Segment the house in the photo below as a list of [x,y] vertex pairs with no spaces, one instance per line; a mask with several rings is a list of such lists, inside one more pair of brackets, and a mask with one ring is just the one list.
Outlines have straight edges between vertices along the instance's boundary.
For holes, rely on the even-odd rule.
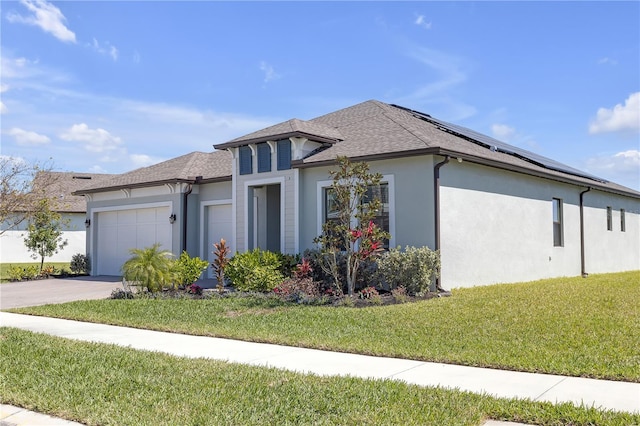
[[[86,207],[85,197],[71,194],[90,183],[95,184],[114,175],[64,172],[39,171],[35,177],[33,184],[33,193],[42,192],[42,196],[51,197],[53,201],[52,207],[61,215],[63,223],[63,239],[69,243],[61,250],[52,256],[44,260],[52,262],[69,262],[74,254],[79,253],[85,254],[86,246],[86,233],[85,229]],[[0,237],[0,255],[3,263],[12,263],[33,262],[32,253],[28,251],[24,243],[27,232],[28,221],[21,221],[16,227],[9,228],[7,223],[2,224],[5,230]]]
[[177,255],[183,250],[211,261],[212,244],[224,236],[234,249],[241,252],[255,247],[288,253],[299,253],[314,246],[313,240],[332,213],[329,173],[337,155],[368,162],[372,171],[383,174],[382,198],[384,207],[380,219],[391,235],[390,246],[428,246],[441,251],[442,267],[441,285],[450,288],[594,273],[640,269],[640,193],[467,129],[406,108],[372,100],[309,120],[293,119],[217,145],[211,153],[196,152],[85,187],[74,194],[86,196],[89,221],[87,248],[93,259],[93,275],[118,275],[131,247],[145,247],[157,241]]

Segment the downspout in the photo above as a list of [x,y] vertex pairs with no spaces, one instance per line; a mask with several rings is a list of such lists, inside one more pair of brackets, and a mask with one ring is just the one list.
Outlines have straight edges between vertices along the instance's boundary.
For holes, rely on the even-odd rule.
[[198,176],[194,178],[193,182],[189,183],[187,189],[183,195],[183,202],[182,223],[183,227],[182,232],[182,251],[186,251],[187,244],[187,240],[188,220],[187,221],[188,213],[188,197],[192,192],[194,183],[199,183],[203,176]]
[[[440,226],[440,168],[450,162],[450,156],[447,155],[442,162],[438,163],[434,166],[434,212],[435,234],[435,250],[439,251],[441,247]],[[440,276],[436,280],[436,292],[445,292],[445,290],[441,287],[440,282]]]
[[585,257],[585,249],[584,226],[584,215],[583,211],[584,207],[584,194],[592,190],[589,186],[588,188],[580,193],[580,200],[579,198],[580,206],[580,236],[581,258],[581,276],[584,278],[588,277],[588,273],[586,272]]

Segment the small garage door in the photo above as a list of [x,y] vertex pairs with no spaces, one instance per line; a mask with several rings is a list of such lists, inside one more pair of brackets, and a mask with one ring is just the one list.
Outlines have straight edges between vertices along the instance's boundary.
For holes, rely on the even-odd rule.
[[169,207],[159,207],[155,208],[147,208],[101,212],[97,214],[98,229],[97,244],[97,275],[121,275],[121,266],[130,256],[129,250],[133,248],[145,248],[157,243],[161,243],[161,248],[165,250],[171,250],[171,225],[169,221]]
[[[233,241],[232,224],[232,211],[231,204],[222,204],[220,205],[207,206],[208,224],[208,236],[206,248],[209,262],[213,262],[214,257],[213,252],[215,249],[212,243],[218,243],[223,237],[230,248],[230,256],[235,253],[235,246]],[[214,274],[212,268],[208,268],[210,276],[211,278]]]

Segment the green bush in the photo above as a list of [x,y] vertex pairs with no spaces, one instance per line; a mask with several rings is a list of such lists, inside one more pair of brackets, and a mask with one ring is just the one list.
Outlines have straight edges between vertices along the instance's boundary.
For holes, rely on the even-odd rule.
[[265,292],[273,290],[276,286],[283,282],[284,277],[280,271],[281,263],[277,254],[269,251],[263,251],[258,248],[253,250],[236,254],[229,262],[225,269],[225,276],[229,278],[235,288],[240,291],[254,291]]
[[80,274],[88,274],[90,271],[90,261],[89,257],[81,253],[73,254],[70,264],[70,268],[73,273]]
[[24,275],[25,269],[19,266],[10,266],[10,267],[7,272],[10,281],[20,281],[22,280]]
[[275,253],[279,260],[281,264],[280,271],[282,275],[286,278],[290,278],[292,276],[292,272],[302,260],[301,256],[298,254],[294,255],[290,254],[284,254],[279,252]]
[[175,282],[180,286],[186,286],[195,283],[201,276],[202,272],[206,270],[208,266],[208,262],[197,257],[190,257],[186,251],[183,251],[179,258],[173,263],[173,270]]
[[[328,258],[331,254],[324,253],[317,249],[306,249],[303,254],[303,258],[308,260],[312,270],[311,276],[313,280],[323,282],[326,288],[335,288],[335,278],[330,269],[332,262],[328,262]],[[357,291],[369,286],[376,287],[379,283],[379,278],[377,272],[377,261],[368,259],[361,262],[359,266],[359,270],[355,284],[355,290]],[[338,281],[342,283],[342,287],[338,289],[346,294],[347,290],[346,271],[347,271],[346,254],[338,252],[336,255],[336,260],[335,264],[338,268],[337,272]]]
[[384,254],[378,261],[378,271],[383,281],[392,290],[404,285],[408,294],[413,295],[424,292],[428,292],[433,281],[439,275],[440,265],[440,260],[439,253],[426,247],[415,248],[407,246],[403,252],[400,247],[395,248]]

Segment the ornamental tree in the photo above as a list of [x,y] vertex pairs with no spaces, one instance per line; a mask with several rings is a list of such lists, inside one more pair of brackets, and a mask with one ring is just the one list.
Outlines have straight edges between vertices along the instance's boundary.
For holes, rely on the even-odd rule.
[[40,273],[42,270],[45,257],[49,257],[56,253],[67,245],[67,240],[63,238],[63,233],[62,228],[65,223],[62,219],[60,213],[51,209],[51,201],[45,198],[38,201],[27,228],[27,236],[24,241],[28,250],[33,252],[32,258],[36,259],[40,256]]
[[321,235],[313,241],[320,245],[323,256],[323,269],[332,275],[338,288],[342,288],[340,281],[338,269],[339,258],[344,254],[346,261],[346,274],[348,294],[353,297],[357,276],[361,265],[364,261],[375,259],[383,252],[383,241],[390,238],[389,234],[377,226],[373,221],[382,205],[379,196],[380,191],[372,190],[379,187],[382,177],[380,173],[370,173],[368,164],[364,162],[353,163],[346,157],[337,157],[338,168],[329,172],[332,179],[332,184],[330,190],[333,215],[325,221]]

